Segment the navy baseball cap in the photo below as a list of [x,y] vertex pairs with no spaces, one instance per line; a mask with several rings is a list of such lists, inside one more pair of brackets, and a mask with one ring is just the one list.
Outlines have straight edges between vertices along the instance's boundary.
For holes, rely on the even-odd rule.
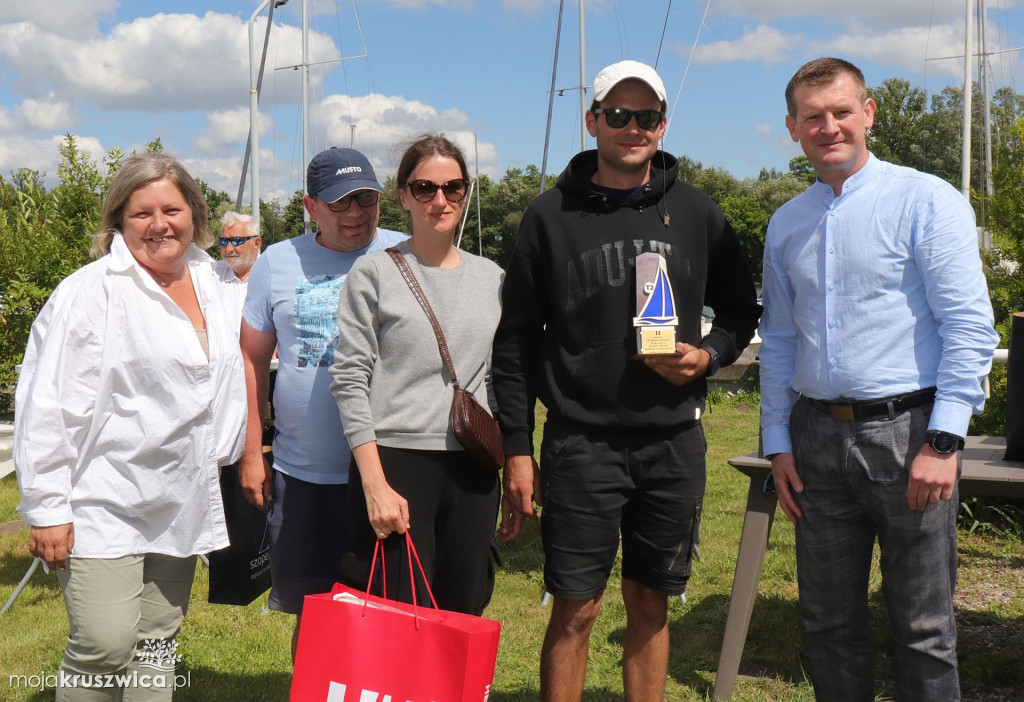
[[307,169],[307,189],[309,194],[329,203],[334,202],[358,190],[373,190],[379,192],[383,191],[367,158],[355,149],[333,147],[317,154],[311,161]]

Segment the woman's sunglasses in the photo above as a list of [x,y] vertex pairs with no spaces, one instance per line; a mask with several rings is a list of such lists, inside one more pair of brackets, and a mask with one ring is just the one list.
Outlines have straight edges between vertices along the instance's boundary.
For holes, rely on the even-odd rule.
[[467,194],[469,183],[466,179],[453,179],[439,185],[429,180],[420,179],[408,182],[406,187],[414,199],[422,203],[429,203],[435,198],[438,188],[442,191],[448,202],[453,203],[461,202]]
[[617,129],[627,126],[632,118],[636,118],[637,124],[641,129],[648,130],[656,129],[662,122],[665,113],[658,110],[651,109],[634,111],[623,108],[617,107],[613,108],[594,108],[593,114],[604,114],[608,126]]

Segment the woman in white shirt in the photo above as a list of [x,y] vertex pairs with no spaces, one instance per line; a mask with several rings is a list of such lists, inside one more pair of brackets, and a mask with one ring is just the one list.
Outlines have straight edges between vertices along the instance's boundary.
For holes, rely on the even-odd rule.
[[[228,545],[217,470],[240,457],[246,409],[243,368],[238,344],[239,298],[245,290],[217,272],[204,249],[212,243],[204,200],[195,183],[176,160],[164,154],[145,154],[127,159],[112,181],[103,208],[102,225],[90,251],[100,258],[71,275],[58,286],[33,324],[16,393],[15,459],[22,499],[18,509],[30,529],[29,550],[58,574],[71,627],[61,669],[57,700],[109,700],[124,699],[171,697],[177,660],[175,638],[187,608],[197,555]],[[122,674],[124,685],[100,688],[99,676]]]

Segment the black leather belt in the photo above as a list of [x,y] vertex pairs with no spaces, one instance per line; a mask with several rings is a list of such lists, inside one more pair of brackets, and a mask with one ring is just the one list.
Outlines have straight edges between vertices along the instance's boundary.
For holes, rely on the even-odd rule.
[[839,421],[848,421],[863,420],[888,415],[892,412],[899,412],[930,403],[934,401],[936,387],[931,387],[888,398],[848,402],[831,402],[812,398],[804,396],[813,407]]

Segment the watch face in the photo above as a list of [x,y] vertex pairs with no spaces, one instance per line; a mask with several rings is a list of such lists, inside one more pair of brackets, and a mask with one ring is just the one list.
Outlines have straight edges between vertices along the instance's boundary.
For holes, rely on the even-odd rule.
[[935,451],[941,454],[947,454],[951,453],[956,449],[958,442],[955,436],[946,432],[934,432],[931,437],[930,444]]

